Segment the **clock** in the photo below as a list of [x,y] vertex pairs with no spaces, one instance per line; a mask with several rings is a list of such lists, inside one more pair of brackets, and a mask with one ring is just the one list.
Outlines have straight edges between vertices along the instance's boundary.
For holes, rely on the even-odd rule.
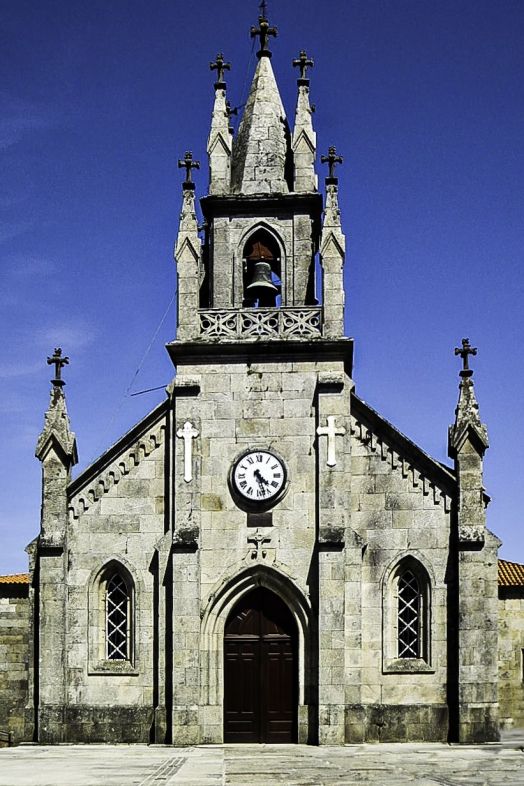
[[231,473],[231,484],[234,491],[243,501],[261,506],[275,503],[285,490],[287,474],[284,462],[273,453],[266,450],[255,450],[251,449],[240,456],[233,465]]

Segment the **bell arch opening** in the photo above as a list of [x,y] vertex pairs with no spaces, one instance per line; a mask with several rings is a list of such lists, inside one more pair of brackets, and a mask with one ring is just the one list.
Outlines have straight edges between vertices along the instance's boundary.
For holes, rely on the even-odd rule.
[[282,300],[282,265],[279,246],[274,237],[266,229],[258,229],[248,239],[244,246],[242,255],[243,261],[243,307],[250,308],[265,307],[263,308],[280,307]]

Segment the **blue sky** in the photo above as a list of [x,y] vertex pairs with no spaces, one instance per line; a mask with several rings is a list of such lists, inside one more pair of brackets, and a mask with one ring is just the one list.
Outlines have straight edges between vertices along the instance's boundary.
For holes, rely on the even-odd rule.
[[[162,390],[131,398],[129,393],[169,383],[173,371],[163,345],[175,336],[173,243],[176,235],[181,193],[177,159],[189,148],[203,164],[196,176],[198,195],[206,191],[205,149],[213,97],[211,61],[220,50],[232,64],[227,91],[234,107],[244,102],[256,61],[248,31],[258,14],[256,0],[184,3],[174,0],[52,1],[2,0],[0,20],[0,157],[0,307],[3,350],[0,362],[1,473],[0,516],[0,574],[26,569],[25,545],[38,533],[41,467],[32,455],[48,401],[50,370],[44,360],[59,344],[72,361],[65,372],[69,413],[77,436],[81,470],[164,397]],[[346,332],[355,338],[356,392],[435,458],[446,462],[447,425],[453,421],[460,365],[452,351],[466,335],[480,351],[473,364],[482,418],[487,424],[491,443],[485,463],[489,526],[504,542],[500,555],[524,563],[524,518],[520,509],[524,477],[522,396],[524,200],[524,3],[519,0],[325,0],[318,2],[269,1],[269,19],[279,28],[272,61],[290,122],[293,118],[297,75],[289,63],[303,47],[316,60],[310,81],[320,153],[333,143],[345,159],[339,171],[342,215],[348,240]]]

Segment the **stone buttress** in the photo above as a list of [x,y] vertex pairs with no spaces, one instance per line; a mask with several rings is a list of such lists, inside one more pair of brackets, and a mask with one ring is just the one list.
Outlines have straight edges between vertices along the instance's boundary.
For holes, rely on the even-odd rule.
[[457,526],[456,534],[457,552],[457,648],[456,735],[459,740],[468,743],[498,740],[498,605],[497,552],[500,542],[486,527],[486,500],[483,483],[483,457],[488,445],[487,427],[481,422],[468,357],[477,351],[469,346],[469,339],[463,339],[462,348],[454,351],[462,356],[464,367],[460,373],[460,389],[454,424],[449,429],[448,451],[454,461],[458,485]]
[[64,383],[61,377],[61,369],[68,361],[57,348],[54,356],[47,361],[55,364],[56,373],[52,383],[50,402],[45,418],[44,428],[38,440],[35,453],[42,465],[42,500],[40,533],[34,547],[34,581],[37,591],[34,600],[34,609],[38,622],[38,637],[35,649],[36,667],[38,675],[38,697],[35,709],[35,721],[39,741],[61,742],[67,739],[63,713],[66,700],[66,677],[67,563],[67,487],[71,477],[71,469],[78,462],[75,436],[71,431],[63,388]]

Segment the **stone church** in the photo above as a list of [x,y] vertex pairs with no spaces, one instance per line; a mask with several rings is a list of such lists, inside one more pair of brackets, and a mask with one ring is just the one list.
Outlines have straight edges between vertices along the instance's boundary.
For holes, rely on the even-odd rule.
[[166,346],[175,371],[165,399],[86,470],[72,477],[78,451],[66,409],[61,350],[47,360],[55,366],[50,402],[36,450],[44,474],[40,535],[29,545],[29,575],[0,577],[0,727],[13,737],[42,742],[166,742],[181,746],[225,742],[293,742],[327,744],[409,740],[478,742],[498,740],[500,722],[523,723],[524,566],[496,560],[500,541],[486,528],[482,460],[489,441],[475,396],[470,359],[477,352],[465,338],[457,349],[459,372],[458,406],[449,433],[449,466],[433,459],[357,395],[352,374],[353,341],[344,336],[344,235],[338,203],[338,152],[324,144],[325,188],[318,190],[316,140],[309,97],[310,58],[302,51],[296,60],[298,89],[293,129],[288,125],[271,63],[270,41],[276,31],[262,15],[250,34],[259,41],[258,62],[237,134],[232,132],[225,80],[229,66],[219,54],[213,64],[215,96],[208,141],[209,189],[199,201],[205,224],[198,226],[192,170],[199,165],[188,151],[183,159],[182,207],[175,256],[178,278],[177,338]]

